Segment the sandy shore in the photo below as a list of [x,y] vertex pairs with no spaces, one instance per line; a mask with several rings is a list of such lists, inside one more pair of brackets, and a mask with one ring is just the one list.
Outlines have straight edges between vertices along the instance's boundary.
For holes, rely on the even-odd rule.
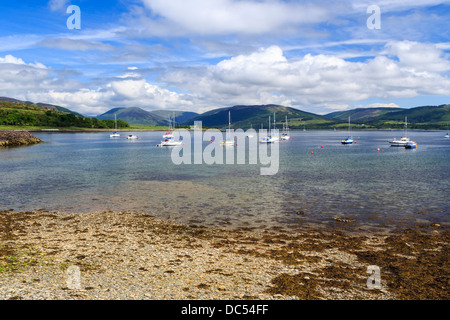
[[[52,299],[107,300],[130,299],[173,300],[328,299],[421,299],[448,300],[449,267],[448,263],[449,231],[436,224],[413,230],[406,230],[386,235],[352,236],[331,230],[327,232],[310,230],[298,233],[277,230],[260,232],[245,230],[221,230],[184,225],[159,220],[144,214],[107,212],[86,214],[68,214],[42,211],[28,212],[2,211],[0,215],[0,299]],[[369,289],[367,268],[372,265],[380,267],[381,289]],[[73,270],[80,270],[79,277],[74,278]]]

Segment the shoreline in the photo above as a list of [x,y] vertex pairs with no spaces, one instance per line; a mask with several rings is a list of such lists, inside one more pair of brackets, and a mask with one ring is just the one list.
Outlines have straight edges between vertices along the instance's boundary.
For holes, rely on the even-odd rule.
[[[19,212],[10,210],[0,212],[0,299],[48,300],[124,300],[253,300],[361,300],[404,300],[445,300],[449,298],[447,287],[449,281],[448,252],[449,228],[440,226],[404,230],[381,235],[350,235],[334,230],[308,230],[295,232],[272,230],[261,231],[240,229],[228,230],[176,223],[140,213],[112,212],[71,214],[45,211]],[[367,286],[367,268],[373,264],[381,268],[381,289],[370,290]],[[81,277],[81,289],[68,289],[66,270],[71,266],[79,267]]]

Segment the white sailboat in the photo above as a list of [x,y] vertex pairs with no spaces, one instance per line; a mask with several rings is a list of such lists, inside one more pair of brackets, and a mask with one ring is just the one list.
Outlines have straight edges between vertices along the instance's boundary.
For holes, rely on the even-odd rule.
[[[171,119],[170,114],[168,120],[169,126],[168,130],[162,137],[165,139],[173,139],[174,137],[173,132],[174,128],[174,125],[172,125],[172,121],[176,121]],[[175,118],[175,112],[174,114],[174,120]]]
[[446,138],[450,138],[450,136],[448,132],[449,128],[448,130],[448,122],[447,125],[447,132],[445,136],[443,137]]
[[120,138],[120,134],[117,131],[117,118],[115,113],[115,130],[111,135],[110,133],[110,138]]
[[224,141],[220,142],[220,145],[225,146],[233,146],[234,144],[234,137],[232,138],[230,137],[231,131],[231,112],[229,112],[229,120],[228,129],[226,133],[226,139]]
[[268,136],[264,137],[261,138],[259,142],[262,143],[272,143],[276,142],[277,138],[272,136],[270,126],[271,128],[271,118],[269,115],[269,129]]
[[[249,133],[247,136],[247,138],[253,138],[254,137],[253,134]],[[251,129],[250,127],[251,131],[253,128],[251,123]]]
[[175,129],[175,113],[174,111],[173,120],[172,120],[169,115],[169,128],[167,132],[162,136],[164,140],[159,144],[156,146],[161,147],[167,147],[178,146],[182,144],[182,141],[175,139],[173,132]]
[[287,116],[286,117],[285,124],[283,126],[283,133],[281,135],[281,140],[288,140],[290,139],[288,123]]
[[349,136],[345,139],[340,142],[345,145],[348,144],[353,144],[354,142],[353,138],[352,140],[351,131],[351,120],[350,122],[351,117],[349,115],[349,127],[348,132]]
[[402,136],[398,141],[395,137],[393,140],[389,141],[390,145],[394,147],[405,147],[408,143],[412,142],[408,136],[407,131],[407,117],[405,117],[405,130],[403,138]]

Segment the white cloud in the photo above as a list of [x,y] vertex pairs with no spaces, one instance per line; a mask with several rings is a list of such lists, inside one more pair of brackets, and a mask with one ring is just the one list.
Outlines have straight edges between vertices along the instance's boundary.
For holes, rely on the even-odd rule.
[[[11,55],[6,55],[4,58],[0,57],[0,63],[3,64],[26,65],[27,65],[21,58],[18,58]],[[32,63],[28,64],[28,66],[30,66],[41,69],[46,69],[46,66],[41,63],[37,63]]]
[[[412,45],[408,42],[389,43],[385,50],[397,56],[392,58],[381,55],[364,62],[351,62],[332,55],[306,55],[298,59],[287,59],[279,47],[273,46],[248,55],[241,55],[222,61],[214,66],[197,68],[179,69],[163,76],[162,80],[169,84],[192,93],[201,98],[204,105],[208,101],[213,105],[219,101],[226,105],[250,103],[286,103],[307,110],[319,112],[320,108],[338,109],[345,108],[349,103],[371,98],[390,99],[416,97],[422,95],[450,95],[450,80],[444,73],[448,62],[434,45],[416,44]],[[423,62],[416,58],[423,56]],[[429,68],[425,73],[424,66]]]
[[444,72],[450,70],[450,61],[445,59],[444,53],[438,45],[421,43],[410,41],[403,41],[399,42],[390,42],[386,45],[388,53],[399,58],[399,66],[413,70],[416,72]]
[[36,46],[41,46],[51,48],[55,48],[64,50],[75,51],[99,50],[102,51],[111,51],[115,49],[112,45],[106,44],[100,42],[81,40],[77,40],[66,38],[48,38],[39,42]]
[[136,9],[136,14],[141,17],[140,26],[145,21],[149,33],[171,34],[192,33],[204,35],[231,34],[237,33],[244,34],[259,34],[275,32],[282,30],[291,30],[300,24],[307,24],[326,20],[328,16],[327,9],[320,6],[309,4],[302,4],[298,2],[290,2],[266,0],[217,0],[213,1],[207,0],[142,0],[145,7],[150,11],[150,15],[146,12]]
[[[162,68],[158,86],[142,77],[145,71],[133,65],[114,78],[96,79],[97,88],[64,77],[63,72],[59,73],[38,63],[27,63],[20,58],[9,55],[0,58],[0,95],[61,105],[88,115],[96,115],[115,107],[140,107],[148,110],[161,109],[171,109],[202,112],[215,108],[240,104],[284,104],[317,113],[345,109],[350,105],[369,99],[390,100],[423,96],[450,96],[449,59],[437,45],[407,41],[387,43],[383,53],[374,58],[362,61],[348,61],[338,56],[321,54],[317,55],[307,54],[298,58],[287,58],[281,48],[277,46],[262,48],[252,53],[238,55],[221,61],[216,64],[185,67],[174,67],[168,71]],[[385,104],[377,106],[397,106]]]
[[52,11],[55,11],[67,8],[68,5],[70,1],[68,0],[50,0],[48,3],[48,5]]

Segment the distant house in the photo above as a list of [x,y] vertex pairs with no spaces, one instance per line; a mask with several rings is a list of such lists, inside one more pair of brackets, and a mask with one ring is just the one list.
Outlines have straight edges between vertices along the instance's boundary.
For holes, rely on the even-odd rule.
[[191,125],[190,128],[190,130],[200,130],[203,128],[201,126],[193,125]]

